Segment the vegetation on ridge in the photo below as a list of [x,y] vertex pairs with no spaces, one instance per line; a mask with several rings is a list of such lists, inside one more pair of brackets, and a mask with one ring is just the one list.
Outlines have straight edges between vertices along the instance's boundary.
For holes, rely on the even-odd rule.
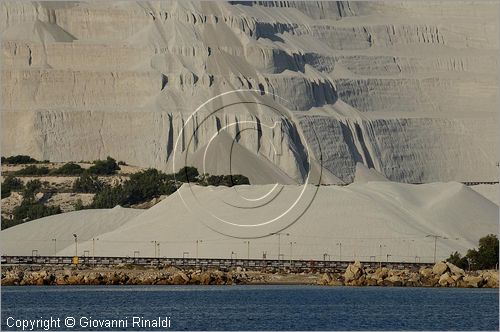
[[[124,174],[119,178],[108,177],[116,174],[120,169],[120,165],[127,165],[121,161],[117,163],[115,159],[108,157],[104,160],[95,160],[87,170],[75,162],[68,162],[57,168],[51,169],[44,165],[28,165],[8,175],[2,185],[2,198],[10,197],[12,191],[19,191],[23,198],[20,204],[14,207],[8,215],[2,217],[2,230],[27,221],[63,212],[59,206],[47,206],[47,198],[61,190],[60,186],[42,182],[37,179],[29,181],[24,186],[20,179],[14,176],[38,176],[42,177],[61,176],[79,176],[74,180],[69,179],[69,184],[62,188],[63,192],[68,192],[82,194],[94,194],[92,203],[84,205],[80,197],[73,205],[74,211],[89,208],[112,208],[118,205],[126,207],[147,207],[151,205],[151,201],[165,195],[171,195],[184,183],[188,182],[205,186],[230,186],[246,184],[250,184],[249,179],[242,175],[218,175],[200,174],[195,167],[188,166],[183,168],[174,174],[167,174],[155,169],[148,169],[130,174]],[[28,156],[16,156],[2,159],[2,161],[8,159],[11,164],[34,163],[41,163]]]
[[451,254],[447,261],[463,269],[482,270],[487,269],[498,268],[499,258],[499,241],[497,235],[490,234],[479,239],[479,244],[478,249],[469,249],[466,255],[462,257],[460,253],[457,251]]
[[38,163],[40,162],[30,156],[24,155],[18,155],[14,156],[6,157],[1,157],[1,163],[4,164],[8,164],[12,165],[21,164]]

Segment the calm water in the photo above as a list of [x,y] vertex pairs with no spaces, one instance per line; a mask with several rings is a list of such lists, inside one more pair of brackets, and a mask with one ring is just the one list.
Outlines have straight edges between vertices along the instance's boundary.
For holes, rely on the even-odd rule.
[[[1,294],[2,330],[13,330],[7,326],[7,318],[21,319],[60,318],[61,329],[68,330],[64,325],[64,319],[69,316],[76,318],[76,326],[70,330],[82,329],[79,325],[80,317],[85,317],[83,324],[91,317],[96,320],[109,319],[121,319],[128,322],[128,329],[141,330],[131,327],[133,315],[152,320],[158,317],[170,317],[171,330],[364,330],[499,330],[498,315],[498,290],[478,289],[378,288],[365,287],[359,288],[300,286],[91,286],[77,286],[53,287],[2,287]],[[93,330],[107,330],[97,327]]]

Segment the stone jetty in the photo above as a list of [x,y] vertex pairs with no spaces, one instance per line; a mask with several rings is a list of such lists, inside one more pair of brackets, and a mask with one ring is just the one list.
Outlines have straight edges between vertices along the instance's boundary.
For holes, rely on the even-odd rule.
[[413,271],[406,269],[366,268],[359,262],[354,262],[348,266],[344,273],[322,273],[312,272],[308,273],[268,272],[249,270],[239,267],[227,271],[213,270],[202,270],[198,269],[184,270],[174,267],[157,267],[127,266],[105,267],[45,266],[2,266],[1,281],[1,286],[48,285],[222,285],[245,284],[303,284],[333,286],[384,286],[429,287],[498,288],[499,282],[498,271],[491,270],[467,272],[448,262],[438,262],[433,266],[426,267]]

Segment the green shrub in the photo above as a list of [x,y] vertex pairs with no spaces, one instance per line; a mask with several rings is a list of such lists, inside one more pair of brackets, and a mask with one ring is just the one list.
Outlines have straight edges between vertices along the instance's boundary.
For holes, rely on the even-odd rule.
[[216,186],[224,186],[231,187],[235,185],[237,185],[250,184],[249,179],[245,176],[237,174],[235,175],[212,175],[205,177],[204,182],[205,185]]
[[26,221],[13,219],[11,220],[2,218],[1,221],[1,230],[3,230],[23,223]]
[[44,205],[40,203],[31,202],[23,199],[23,202],[13,210],[14,220],[20,220],[27,221],[36,219],[52,215],[61,213],[60,207],[57,206],[53,207],[49,207]]
[[78,179],[77,178],[73,185],[73,190],[74,192],[85,193],[97,193],[101,191],[105,186],[103,182],[98,179],[98,177],[87,173],[83,173]]
[[15,177],[11,176],[7,176],[4,181],[1,185],[1,197],[2,199],[10,196],[12,190],[20,190],[23,188],[23,184],[21,180]]
[[39,167],[35,165],[29,165],[15,172],[14,174],[20,176],[40,176],[49,174],[50,171],[48,167],[43,166]]
[[[129,179],[122,184],[113,187],[107,186],[103,189],[97,192],[92,204],[92,208],[111,208],[117,205],[128,206],[145,202],[163,195],[169,195],[176,191],[177,187],[172,179],[174,177],[163,173],[155,169],[149,169],[144,171],[132,174]],[[75,186],[80,185],[75,182]],[[80,183],[80,179],[76,181]]]
[[479,240],[479,245],[478,249],[472,249],[468,250],[466,257],[470,260],[472,268],[476,270],[488,269],[495,268],[499,261],[499,241],[497,235],[489,234]]
[[174,176],[176,181],[187,183],[188,182],[197,182],[199,174],[197,168],[189,166],[185,166],[177,172]]
[[479,240],[479,249],[469,249],[466,255],[462,258],[460,253],[456,252],[450,255],[447,261],[452,263],[457,266],[464,269],[469,267],[474,270],[492,269],[498,267],[499,257],[499,241],[497,235],[489,234]]
[[456,251],[454,253],[450,255],[450,257],[446,260],[449,262],[460,268],[464,269],[468,269],[468,264],[467,257],[462,257],[460,253]]
[[249,179],[245,176],[240,174],[235,174],[233,175],[229,175],[225,176],[226,182],[225,186],[226,185],[228,186],[243,185],[249,185],[250,183]]
[[172,194],[177,191],[178,187],[172,182],[168,182],[162,186],[161,193],[162,195],[166,195],[168,196]]
[[79,199],[75,202],[74,206],[74,210],[77,211],[85,209],[85,205],[84,207],[83,203],[81,199]]
[[71,163],[67,163],[56,169],[51,170],[49,174],[58,175],[79,175],[83,173],[84,169],[79,165],[75,163],[69,162]]
[[[106,186],[101,190],[92,191],[97,193],[94,197],[92,208],[111,208],[117,205],[128,206],[146,202],[163,195],[170,195],[178,190],[178,182],[196,182],[201,181],[204,185],[225,186],[230,186],[244,184],[249,184],[248,178],[242,175],[210,176],[207,173],[200,177],[197,169],[193,167],[185,167],[175,174],[166,174],[154,169],[148,169],[131,175],[129,179],[122,184],[114,187]],[[89,192],[89,189],[80,189],[92,187],[92,182],[88,174],[84,174],[74,183],[74,190],[80,192]],[[94,181],[98,181],[95,177]]]
[[39,162],[35,159],[29,156],[25,155],[18,155],[14,156],[6,157],[1,157],[1,163],[4,164],[11,164],[13,165],[18,164],[22,164],[37,163]]
[[143,202],[162,195],[168,180],[167,175],[155,169],[149,169],[144,171],[132,174],[129,180],[123,184],[124,190],[126,194],[126,204],[135,204]]
[[95,209],[108,208],[112,208],[118,205],[125,205],[127,197],[125,191],[121,185],[113,187],[107,186],[101,191],[95,195],[92,203],[90,207]]
[[41,191],[42,187],[42,183],[38,180],[32,180],[27,182],[22,193],[23,197],[23,202],[34,202],[36,194]]
[[109,175],[116,174],[116,171],[120,170],[120,168],[116,162],[116,160],[108,156],[106,160],[100,160],[94,161],[94,165],[90,167],[87,171],[91,174],[98,175]]

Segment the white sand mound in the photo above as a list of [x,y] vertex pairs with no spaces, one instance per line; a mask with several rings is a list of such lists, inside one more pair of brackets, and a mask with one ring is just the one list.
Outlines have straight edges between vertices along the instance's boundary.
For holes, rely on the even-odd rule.
[[379,172],[372,168],[369,168],[363,164],[358,162],[357,164],[356,162],[356,169],[355,173],[354,182],[359,183],[365,183],[373,181],[388,181],[388,179],[383,175]]
[[[340,242],[342,249],[342,259],[380,260],[385,259],[403,261],[433,261],[434,240],[426,235],[438,235],[448,238],[438,240],[437,253],[438,258],[445,258],[454,250],[462,252],[477,245],[478,239],[486,234],[498,232],[498,206],[464,185],[452,182],[415,185],[386,182],[368,182],[341,187],[333,186],[321,187],[307,186],[302,197],[293,205],[301,190],[302,186],[285,186],[271,192],[273,185],[256,186],[224,187],[182,187],[179,192],[190,210],[185,207],[178,193],[173,195],[151,208],[130,219],[115,230],[99,235],[99,244],[95,255],[108,256],[133,256],[135,251],[139,251],[141,256],[154,256],[154,247],[152,241],[160,241],[160,256],[181,257],[186,251],[190,257],[196,256],[196,240],[200,240],[198,247],[200,257],[217,257],[230,258],[233,251],[240,258],[247,258],[247,244],[245,239],[228,236],[246,234],[250,239],[250,258],[261,258],[264,253],[270,258],[278,258],[278,250],[286,260],[290,258],[290,248],[294,259],[322,259],[325,253],[336,259],[340,256]],[[8,247],[6,253],[25,253],[37,244],[40,254],[51,254],[50,239],[52,230],[69,245],[58,253],[62,255],[73,255],[72,234],[76,230],[62,227],[53,219],[60,220],[68,216],[78,219],[75,213],[37,220],[2,232],[2,239],[9,238],[26,239]],[[78,216],[82,225],[88,222],[87,214],[91,215],[97,211],[80,211]],[[79,243],[80,255],[85,250],[91,250],[92,241]],[[278,236],[269,233],[282,232],[278,249]],[[256,198],[270,192],[262,201]],[[44,226],[54,224],[59,225],[56,229]],[[107,211],[100,214],[104,220]]]
[[248,177],[251,184],[281,183],[282,184],[296,184],[296,181],[292,179],[271,162],[264,157],[254,154],[234,140],[225,132],[220,132],[205,146],[197,150],[190,159],[189,164],[196,166],[201,173],[208,173],[212,175],[242,174]]
[[499,205],[499,185],[498,183],[496,184],[482,184],[471,186],[472,189],[496,204]]
[[307,183],[315,185],[319,184],[324,185],[342,185],[346,183],[340,179],[326,168],[321,166],[321,163],[315,160],[316,159],[311,159],[309,179]]
[[[84,210],[71,212],[47,217],[29,222],[4,230],[0,232],[1,246],[1,251],[2,255],[31,255],[33,250],[37,250],[39,255],[53,255],[54,249],[59,250],[69,247],[73,249],[74,255],[74,243],[73,234],[78,234],[78,240],[82,242],[96,238],[100,235],[118,228],[134,217],[143,212],[143,210],[126,209],[118,206],[112,209]],[[55,248],[52,239],[56,239]],[[88,248],[84,250],[92,250]]]

